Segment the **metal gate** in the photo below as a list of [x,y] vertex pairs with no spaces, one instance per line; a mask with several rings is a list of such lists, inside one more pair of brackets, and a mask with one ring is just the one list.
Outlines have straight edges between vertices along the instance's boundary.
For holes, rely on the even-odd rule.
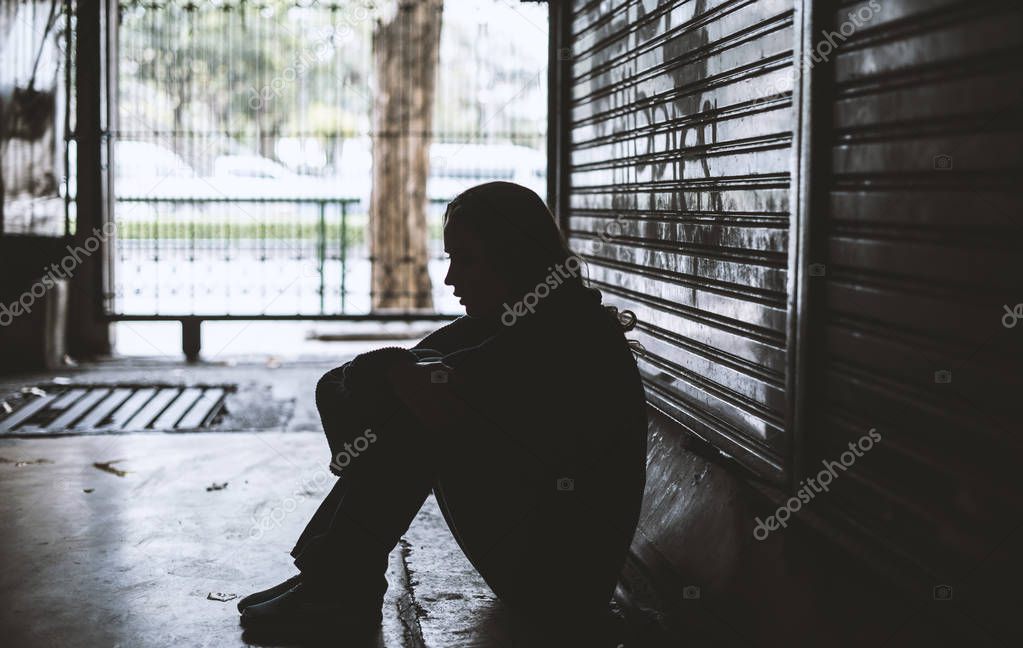
[[1019,117],[1023,102],[1019,53],[1023,44],[1023,8],[1020,3],[995,0],[922,3],[900,1],[861,4],[821,14],[821,30],[846,34],[853,19],[871,16],[869,23],[850,36],[824,72],[818,111],[826,119],[817,182],[814,256],[827,270],[810,279],[812,342],[808,372],[809,458],[835,457],[872,428],[885,439],[873,466],[857,464],[830,494],[839,519],[847,518],[892,548],[903,563],[930,571],[919,579],[930,590],[934,573],[962,583],[989,565],[998,548],[1012,545],[1009,520],[1017,520],[1023,488],[1016,477],[1023,448],[1019,440],[1022,342],[1018,321],[1023,315],[1019,264],[1023,240],[1019,185],[1023,146]]
[[[376,15],[366,2],[227,1],[215,3],[122,0],[115,50],[118,125],[112,134],[115,242],[112,248],[113,293],[107,296],[106,311],[113,319],[180,319],[193,325],[206,318],[384,318],[371,310],[368,216],[374,136],[370,118],[374,88],[372,40]],[[445,203],[464,188],[490,180],[511,180],[546,193],[546,113],[547,19],[545,6],[447,0],[443,14],[427,189],[429,264],[436,312],[424,316],[447,317],[459,309],[443,280],[441,220]],[[390,317],[424,317],[418,312]]]
[[567,75],[565,164],[568,181],[564,209],[572,247],[587,260],[591,280],[606,293],[609,302],[637,313],[636,336],[647,351],[638,361],[652,403],[759,474],[778,482],[786,479],[792,440],[786,435],[789,318],[787,291],[793,261],[790,251],[793,133],[797,122],[793,104],[794,9],[792,0],[736,1],[700,0],[657,3],[575,1],[566,10],[563,55]]

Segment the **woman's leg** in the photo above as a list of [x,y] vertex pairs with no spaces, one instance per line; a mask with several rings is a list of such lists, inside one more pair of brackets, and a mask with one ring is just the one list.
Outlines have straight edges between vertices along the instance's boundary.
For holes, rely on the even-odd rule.
[[[606,614],[635,526],[618,503],[620,496],[608,491],[617,478],[579,469],[561,469],[557,458],[524,444],[520,435],[483,418],[447,438],[445,458],[438,466],[436,492],[443,515],[464,553],[498,596],[513,609],[548,627],[579,628],[580,621]],[[558,477],[575,476],[570,490]],[[595,487],[597,478],[606,484]]]
[[354,596],[377,603],[381,601],[387,586],[384,576],[389,554],[411,523],[432,488],[434,471],[424,433],[410,413],[399,407],[387,422],[364,433],[368,446],[352,459],[301,535],[292,553],[305,582],[315,582],[320,587],[346,600]]

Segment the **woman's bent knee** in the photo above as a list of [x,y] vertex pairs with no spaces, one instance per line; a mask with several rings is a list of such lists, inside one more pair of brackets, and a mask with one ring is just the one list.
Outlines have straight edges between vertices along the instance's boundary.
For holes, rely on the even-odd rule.
[[343,385],[343,367],[338,367],[327,372],[319,379],[315,388],[315,400],[318,410],[322,412],[325,405],[329,404],[338,394]]

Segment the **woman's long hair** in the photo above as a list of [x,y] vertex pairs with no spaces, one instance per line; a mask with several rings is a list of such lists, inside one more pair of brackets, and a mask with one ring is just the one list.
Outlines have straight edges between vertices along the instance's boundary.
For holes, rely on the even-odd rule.
[[496,181],[475,186],[463,192],[450,202],[445,213],[445,223],[457,215],[461,223],[472,230],[484,244],[490,262],[519,289],[524,292],[541,281],[558,264],[572,261],[580,270],[564,281],[584,286],[581,274],[581,259],[570,251],[555,223],[553,215],[538,195],[528,188],[510,182]]
[[[448,204],[444,219],[445,224],[455,216],[478,236],[485,246],[488,257],[501,274],[509,278],[515,289],[525,293],[542,281],[557,267],[575,268],[563,282],[566,287],[589,292],[598,304],[601,299],[601,291],[586,286],[583,275],[583,260],[570,250],[556,224],[554,216],[536,192],[517,184],[501,181],[494,181],[473,187],[463,192]],[[630,330],[635,322],[635,316],[625,310],[620,317],[615,307],[605,307],[623,330]]]

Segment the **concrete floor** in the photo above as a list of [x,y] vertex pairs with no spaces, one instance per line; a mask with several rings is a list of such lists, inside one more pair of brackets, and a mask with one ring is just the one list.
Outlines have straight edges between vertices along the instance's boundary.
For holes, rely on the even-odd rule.
[[[223,647],[253,645],[241,632],[234,600],[211,600],[211,595],[241,596],[283,580],[294,572],[287,550],[334,480],[326,469],[330,454],[318,426],[311,396],[317,377],[336,363],[237,364],[188,366],[164,361],[136,359],[81,367],[60,373],[76,381],[129,380],[144,376],[191,381],[233,380],[268,399],[292,404],[276,430],[171,434],[161,433],[40,438],[0,438],[0,552],[5,557],[0,572],[0,621],[5,645],[24,647],[49,646],[160,647],[164,646]],[[540,646],[546,643],[513,621],[459,551],[431,497],[391,559],[382,630],[370,645],[380,648],[417,647],[431,648]],[[2,392],[52,378],[53,373],[6,378],[0,382]],[[93,466],[107,462],[126,473],[122,477]]]

